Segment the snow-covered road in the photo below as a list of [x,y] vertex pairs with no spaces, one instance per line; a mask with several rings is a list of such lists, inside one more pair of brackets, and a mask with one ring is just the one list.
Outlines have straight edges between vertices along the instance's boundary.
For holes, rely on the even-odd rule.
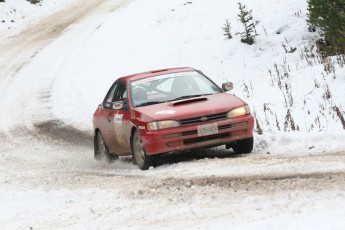
[[0,213],[1,223],[9,229],[20,229],[32,227],[36,229],[53,228],[65,228],[78,229],[82,228],[119,229],[132,228],[136,229],[147,228],[153,229],[200,228],[227,229],[230,224],[235,229],[265,229],[269,227],[282,229],[323,229],[329,225],[334,229],[343,229],[343,223],[345,196],[345,157],[344,152],[303,155],[299,153],[286,155],[257,153],[237,156],[222,150],[205,151],[177,156],[168,156],[160,160],[159,167],[148,171],[141,171],[131,163],[131,158],[122,158],[113,164],[93,161],[92,152],[91,137],[72,129],[58,128],[53,129],[48,125],[30,133],[17,131],[15,139],[2,138],[1,157],[1,190],[0,199],[2,206]]
[[130,1],[84,1],[78,0],[63,11],[54,14],[31,26],[19,35],[8,39],[0,47],[0,142],[0,221],[2,229],[55,229],[59,228],[78,229],[240,229],[345,229],[345,152],[341,150],[323,151],[323,147],[331,144],[331,136],[318,146],[306,142],[307,148],[303,151],[284,151],[284,146],[268,149],[263,138],[259,139],[254,153],[246,155],[235,155],[230,151],[221,148],[161,157],[157,167],[143,172],[132,164],[130,157],[125,157],[114,163],[98,162],[93,159],[92,132],[88,126],[71,126],[68,122],[55,117],[54,110],[56,101],[52,94],[53,88],[62,84],[57,77],[68,67],[69,59],[102,25],[111,12],[125,5]]

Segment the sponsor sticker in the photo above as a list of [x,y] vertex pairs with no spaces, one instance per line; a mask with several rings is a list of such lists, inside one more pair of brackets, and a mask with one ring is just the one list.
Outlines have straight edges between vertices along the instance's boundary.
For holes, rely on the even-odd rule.
[[188,76],[192,76],[198,74],[194,71],[189,71],[185,72],[181,72],[166,74],[156,76],[143,79],[135,81],[131,84],[134,86],[140,85],[144,84],[144,85],[152,81],[156,80],[160,80],[169,78],[174,77]]
[[123,118],[123,114],[115,114],[114,118],[114,122],[117,123],[121,123]]
[[113,109],[118,110],[122,109],[123,108],[123,104],[121,103],[114,103],[113,108]]
[[166,114],[174,114],[177,112],[173,110],[165,110],[163,111],[158,111],[154,114],[168,115]]

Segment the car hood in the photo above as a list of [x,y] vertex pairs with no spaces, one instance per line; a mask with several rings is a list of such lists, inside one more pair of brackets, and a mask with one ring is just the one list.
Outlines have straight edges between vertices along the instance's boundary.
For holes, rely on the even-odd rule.
[[214,114],[220,113],[227,112],[235,108],[243,106],[246,104],[240,99],[233,95],[229,93],[219,93],[221,94],[216,94],[192,98],[187,99],[168,102],[152,105],[135,108],[139,119],[145,122],[148,122],[156,120],[178,120]]

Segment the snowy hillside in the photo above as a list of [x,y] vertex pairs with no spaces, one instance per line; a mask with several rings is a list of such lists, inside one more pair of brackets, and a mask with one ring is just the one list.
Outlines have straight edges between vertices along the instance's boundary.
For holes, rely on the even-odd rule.
[[[55,88],[56,103],[55,110],[56,116],[65,120],[84,122],[83,126],[90,127],[90,118],[96,104],[100,102],[111,83],[119,76],[154,69],[179,66],[190,66],[200,69],[218,83],[233,81],[235,85],[234,93],[250,103],[257,120],[257,131],[265,133],[296,130],[303,132],[336,131],[344,131],[345,126],[340,119],[344,117],[345,97],[345,69],[340,66],[334,58],[331,62],[334,68],[326,72],[317,58],[306,58],[307,55],[316,54],[312,47],[317,34],[308,32],[306,20],[306,1],[265,1],[261,2],[243,1],[247,8],[253,10],[253,15],[260,23],[257,28],[259,34],[254,45],[251,46],[241,43],[238,35],[230,40],[226,40],[221,29],[227,18],[231,21],[233,33],[244,30],[237,17],[238,7],[235,2],[227,1],[194,1],[190,4],[183,1],[135,1],[127,9],[113,15],[99,27],[98,31],[77,46],[75,52],[58,77],[58,84]],[[295,52],[287,53],[283,46],[288,50],[296,48]],[[80,98],[81,94],[84,100],[69,100],[73,98]],[[66,110],[74,113],[61,113]],[[78,108],[79,114],[73,109]],[[339,64],[345,64],[342,59]],[[79,117],[82,110],[83,117]],[[336,108],[340,111],[338,115]]]
[[[308,33],[306,18],[306,9],[307,5],[305,1],[270,1],[254,2],[247,0],[241,2],[249,10],[253,10],[253,18],[261,22],[257,25],[258,35],[253,46],[240,43],[240,37],[235,33],[244,31],[237,15],[239,11],[237,2],[225,1],[170,1],[152,0],[150,1],[134,1],[124,9],[115,12],[98,25],[94,25],[96,30],[75,44],[68,44],[68,34],[50,44],[49,50],[66,50],[66,43],[72,51],[60,61],[63,66],[57,73],[37,72],[50,57],[43,53],[39,53],[37,63],[25,75],[53,74],[56,82],[53,89],[53,114],[55,118],[84,130],[91,130],[92,125],[91,118],[94,110],[113,81],[120,76],[155,69],[182,66],[190,66],[201,70],[219,84],[228,81],[234,82],[235,86],[234,93],[249,103],[256,118],[256,133],[268,136],[286,132],[313,133],[323,132],[332,133],[336,136],[343,135],[345,127],[344,118],[345,78],[344,57],[331,58],[327,61],[321,59],[314,46],[318,33]],[[16,23],[27,22],[26,18],[39,18],[41,12],[44,17],[56,3],[46,4],[43,0],[43,6],[32,5],[26,2],[21,4],[16,2],[2,3],[2,17],[6,25],[17,14]],[[222,27],[227,19],[231,22],[233,38],[228,41],[223,35]],[[79,28],[69,27],[71,34]]]
[[[345,78],[344,55],[322,60],[314,46],[317,33],[309,33],[306,21],[307,1],[295,0],[241,1],[259,23],[256,28],[259,35],[252,46],[241,43],[239,34],[243,28],[237,17],[238,11],[237,1],[221,0],[91,0],[43,0],[39,5],[32,5],[23,0],[0,0],[0,201],[0,222],[3,229],[174,229],[255,229],[344,229],[345,177],[345,123]],[[142,172],[132,162],[131,157],[123,157],[111,164],[93,159],[92,114],[110,86],[118,77],[143,71],[180,66],[187,66],[199,69],[219,84],[228,81],[235,82],[233,93],[248,102],[256,119],[254,152],[237,156],[232,150],[218,149],[198,150],[192,153],[165,156],[159,159],[158,166]],[[233,38],[229,40],[224,37],[222,27],[227,19],[231,22]]]

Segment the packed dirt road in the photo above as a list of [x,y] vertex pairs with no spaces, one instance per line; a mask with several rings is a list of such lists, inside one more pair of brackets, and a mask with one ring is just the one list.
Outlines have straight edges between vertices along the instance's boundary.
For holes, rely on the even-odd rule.
[[[1,54],[0,61],[1,70],[0,77],[0,144],[0,222],[3,229],[44,229],[61,228],[78,229],[82,228],[99,229],[144,229],[210,228],[235,229],[268,227],[290,229],[324,229],[326,221],[334,229],[342,229],[345,225],[343,218],[345,214],[345,152],[298,152],[292,153],[268,152],[257,147],[251,155],[235,155],[231,150],[219,149],[202,150],[176,155],[163,156],[159,159],[158,166],[147,171],[142,171],[132,164],[131,157],[124,157],[113,163],[94,161],[92,131],[82,131],[54,119],[51,110],[50,91],[54,83],[54,72],[61,68],[58,53],[52,66],[42,68],[43,74],[27,79],[25,72],[35,60],[37,52],[45,52],[45,47],[80,21],[95,17],[86,33],[91,33],[101,23],[103,15],[114,10],[129,1],[83,1],[83,4],[75,5],[63,12],[59,12],[24,31],[18,36],[9,39],[0,49]],[[78,42],[86,34],[80,34],[78,38],[66,44],[66,50],[73,49],[73,44]],[[33,87],[22,88],[28,82],[32,82]]]

